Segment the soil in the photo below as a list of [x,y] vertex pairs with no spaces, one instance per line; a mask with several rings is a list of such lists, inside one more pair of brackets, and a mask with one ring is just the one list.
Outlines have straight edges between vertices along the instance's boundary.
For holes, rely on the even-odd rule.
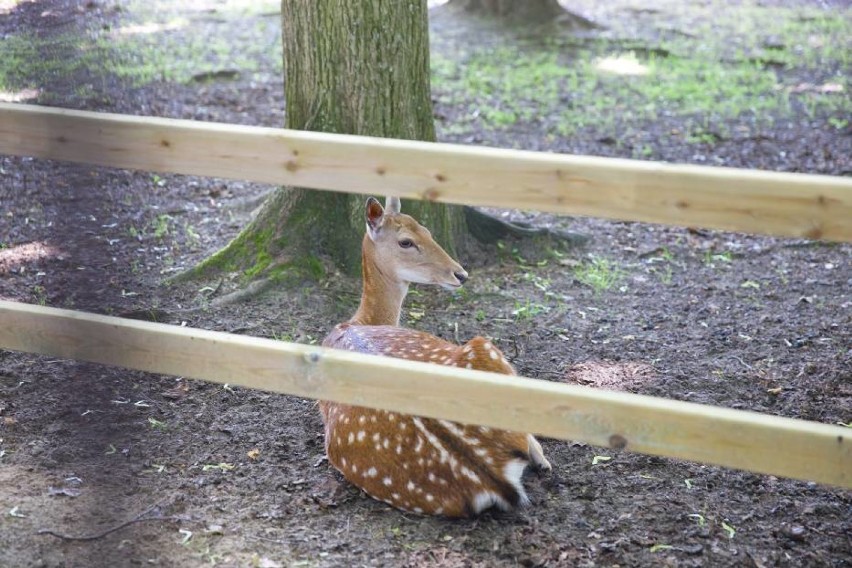
[[[319,416],[314,401],[47,357],[0,351],[0,566],[556,566],[849,566],[852,562],[852,493],[820,485],[554,440],[542,440],[554,472],[526,480],[534,505],[517,513],[488,513],[473,521],[449,521],[400,513],[350,487],[324,460]],[[497,213],[540,226],[565,227],[591,236],[589,244],[539,266],[505,250],[472,273],[466,292],[456,296],[422,287],[408,300],[408,325],[446,337],[491,336],[523,375],[831,423],[852,422],[852,271],[849,245],[507,211]],[[286,285],[243,303],[216,305],[220,282],[165,285],[164,280],[214,252],[238,232],[269,187],[258,184],[107,169],[25,158],[0,156],[0,298],[302,342],[316,342],[355,310],[360,284],[332,272],[322,281]],[[267,81],[238,76],[185,84],[129,85],[116,78],[100,80],[90,97],[74,96],[75,74],[47,77],[37,103],[115,112],[279,126],[284,108],[280,80],[270,70]],[[791,120],[749,141],[726,140],[711,148],[659,143],[652,159],[700,163],[709,155],[730,165],[848,176],[852,142],[848,131]],[[41,38],[117,25],[125,15],[117,4],[55,0],[16,3],[0,16],[0,36],[25,28]],[[508,134],[476,133],[478,143],[612,156],[629,150],[586,136],[546,141],[520,127]],[[595,257],[608,259],[616,284],[608,289],[588,287],[575,270]],[[435,50],[450,44],[440,39],[464,24],[434,18]],[[227,26],[210,19],[196,22],[227,34]],[[273,43],[277,18],[256,14],[270,22],[265,28]]]

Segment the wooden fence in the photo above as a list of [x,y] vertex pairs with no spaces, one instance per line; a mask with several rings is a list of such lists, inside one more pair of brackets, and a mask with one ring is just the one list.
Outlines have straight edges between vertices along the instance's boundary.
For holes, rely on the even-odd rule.
[[[105,166],[244,179],[354,192],[375,192],[458,203],[534,208],[556,212],[852,241],[852,181],[841,178],[674,165],[466,147],[94,113],[0,103],[0,153],[67,160]],[[306,346],[263,339],[0,301],[0,348],[89,361],[459,421],[731,467],[852,488],[852,445],[848,428],[703,405]]]

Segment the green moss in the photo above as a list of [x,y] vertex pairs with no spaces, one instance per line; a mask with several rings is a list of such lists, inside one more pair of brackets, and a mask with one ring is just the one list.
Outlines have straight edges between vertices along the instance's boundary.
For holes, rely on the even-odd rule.
[[244,279],[251,280],[261,275],[272,263],[272,258],[266,250],[257,250],[255,256],[255,263],[250,267],[243,271]]
[[326,270],[321,260],[315,256],[309,255],[305,255],[293,261],[279,264],[270,268],[267,274],[268,277],[278,282],[293,283],[305,280],[318,281],[322,279],[326,276]]

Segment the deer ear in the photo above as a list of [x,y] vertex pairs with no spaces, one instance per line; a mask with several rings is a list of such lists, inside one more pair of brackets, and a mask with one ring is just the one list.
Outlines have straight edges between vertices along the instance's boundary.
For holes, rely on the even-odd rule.
[[400,199],[397,197],[390,196],[386,198],[385,210],[390,214],[399,214],[401,210],[401,206]]
[[366,201],[366,213],[367,231],[371,238],[375,240],[382,223],[384,215],[384,210],[379,202],[375,198],[371,197]]

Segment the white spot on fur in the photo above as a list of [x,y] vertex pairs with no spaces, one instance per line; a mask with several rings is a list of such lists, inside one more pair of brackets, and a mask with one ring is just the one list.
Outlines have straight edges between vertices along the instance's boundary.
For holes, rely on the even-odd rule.
[[366,436],[366,432],[364,430],[360,430],[357,434],[357,440],[360,442],[364,440]]
[[378,475],[378,471],[375,467],[371,467],[370,469],[366,471],[364,475],[367,477],[375,477]]
[[465,432],[458,424],[445,420],[439,420],[439,423],[451,433],[462,440],[466,444],[475,446],[480,444],[480,440],[477,438],[467,436]]
[[417,417],[413,417],[412,420],[416,428],[420,430],[429,442],[439,453],[441,457],[441,463],[444,463],[450,459],[450,455],[438,439],[423,423],[421,419]]
[[390,477],[385,477],[383,480],[383,484],[386,486],[391,486],[393,482],[392,478]]
[[462,465],[460,469],[461,474],[469,479],[475,483],[479,484],[481,481],[480,477],[473,471],[466,466]]

